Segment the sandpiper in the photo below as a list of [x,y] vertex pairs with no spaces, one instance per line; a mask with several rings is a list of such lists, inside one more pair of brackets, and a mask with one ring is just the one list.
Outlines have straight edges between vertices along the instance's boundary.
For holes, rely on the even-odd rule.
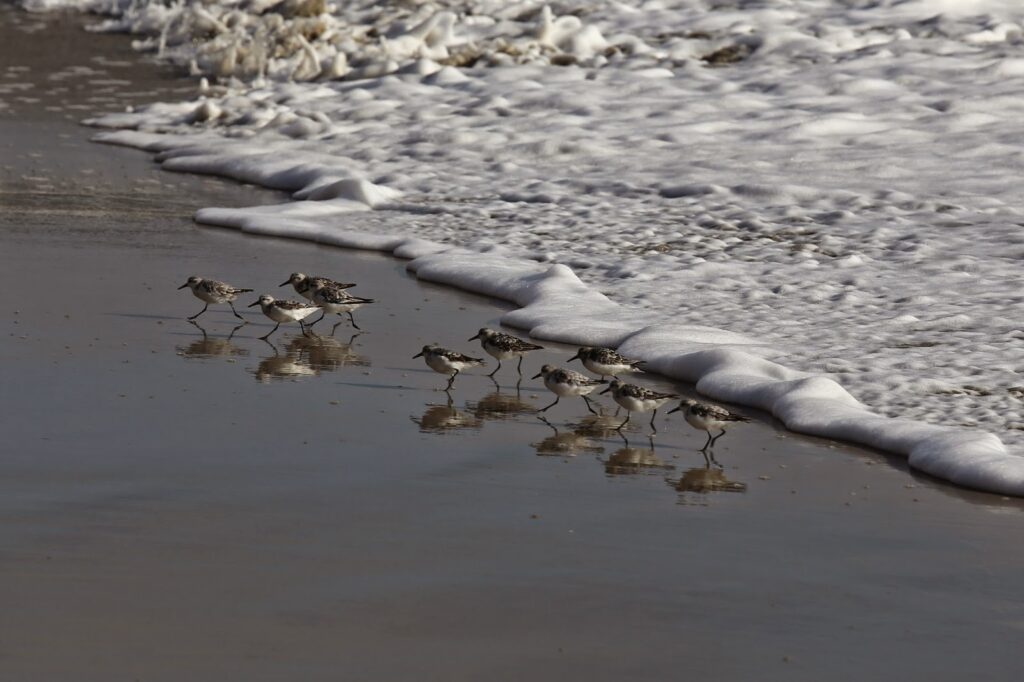
[[243,319],[234,308],[233,303],[237,298],[239,294],[254,291],[251,289],[237,288],[220,281],[194,276],[190,276],[186,283],[177,288],[180,290],[186,287],[190,288],[194,296],[205,302],[204,308],[197,314],[186,319],[194,320],[206,311],[210,303],[228,303],[237,319]]
[[311,327],[323,319],[327,312],[338,314],[347,313],[353,328],[360,330],[353,317],[352,312],[363,305],[374,303],[374,299],[356,297],[339,288],[321,281],[317,281],[312,286],[312,293],[311,300],[323,310],[322,315],[308,326]]
[[[706,431],[709,438],[700,450],[705,450],[713,445],[716,440],[725,434],[726,427],[733,423],[750,421],[746,417],[732,413],[724,408],[714,405],[704,403],[691,399],[683,399],[678,407],[670,410],[669,414],[680,411],[684,412],[683,416],[688,424],[696,429]],[[722,431],[716,436],[712,437],[711,432],[716,428]]]
[[519,358],[517,369],[520,375],[523,356],[530,351],[543,349],[542,346],[530,343],[511,335],[487,328],[481,328],[477,334],[469,339],[470,341],[479,339],[484,350],[498,361],[498,367],[487,376],[493,377],[500,369],[502,360],[515,357]]
[[597,387],[606,383],[602,380],[596,380],[574,371],[561,368],[546,363],[533,379],[543,376],[545,387],[556,395],[555,402],[537,411],[544,412],[556,405],[562,396],[579,396],[583,398],[590,412],[596,414],[587,395],[593,392]]
[[636,385],[625,383],[615,378],[603,393],[612,392],[612,396],[616,403],[627,410],[627,418],[615,429],[619,431],[630,421],[632,411],[640,412],[653,411],[650,423],[651,428],[657,432],[654,422],[658,408],[670,401],[679,398],[679,394],[661,393]]
[[281,323],[295,321],[299,323],[304,335],[306,331],[302,320],[319,310],[317,306],[309,303],[283,300],[275,300],[272,296],[265,294],[260,296],[258,300],[247,307],[252,307],[259,305],[264,315],[277,323],[273,329],[266,335],[258,338],[265,340],[278,329]]
[[618,379],[618,374],[643,372],[642,366],[646,361],[634,361],[627,358],[612,349],[597,347],[580,347],[576,355],[569,359],[569,362],[579,359],[588,370],[599,375],[602,380],[606,375]]
[[318,283],[323,283],[339,289],[347,289],[357,285],[354,283],[348,283],[332,280],[328,278],[316,276],[309,276],[300,272],[296,272],[291,274],[287,280],[279,285],[283,287],[291,283],[295,291],[308,300],[313,300],[313,288]]
[[423,357],[427,365],[434,371],[438,373],[450,375],[448,383],[444,390],[450,390],[457,375],[463,370],[469,367],[485,365],[484,360],[472,357],[435,345],[425,345],[420,352],[413,356],[413,359]]

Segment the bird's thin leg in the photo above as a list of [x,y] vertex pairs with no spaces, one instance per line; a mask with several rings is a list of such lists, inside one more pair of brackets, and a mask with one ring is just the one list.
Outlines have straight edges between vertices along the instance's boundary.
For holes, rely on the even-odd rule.
[[259,337],[262,340],[267,340],[269,336],[270,336],[277,330],[281,323],[277,323],[273,329],[267,334],[265,336]]
[[599,416],[597,412],[594,410],[588,397],[589,396],[583,395],[585,396],[581,396],[585,402],[589,411],[593,414],[597,416]]
[[233,306],[233,302],[229,301],[229,305],[231,308],[236,318],[241,319],[244,321],[244,319],[237,311]]
[[[723,435],[725,434],[725,429],[722,429],[720,433],[709,441],[709,446],[713,446],[715,442],[716,441]],[[710,436],[710,431],[709,434]]]
[[205,329],[200,325],[194,321],[190,320],[188,321],[192,324],[202,332],[205,341],[207,338],[207,333]]
[[520,356],[518,361],[517,370],[520,376],[522,375],[522,368],[523,356]]
[[494,371],[489,374],[488,375],[488,376],[493,378],[494,375],[500,370],[501,366],[501,360],[499,359],[498,361],[498,365]]
[[[339,321],[332,327],[332,331],[330,335],[332,337],[333,337],[335,333],[337,328],[343,323],[343,321]],[[359,334],[354,334],[352,338],[354,338]],[[351,341],[348,343],[351,344]]]
[[498,391],[499,393],[500,391],[500,385],[498,381],[493,377],[493,373],[487,375],[492,381]]
[[711,431],[707,431],[708,439],[705,443],[703,447],[702,446],[701,451],[705,451],[711,443],[712,441]]
[[701,451],[704,457],[706,464],[706,468],[710,468],[711,462],[708,455],[707,451],[702,449]]
[[455,370],[455,371],[451,376],[447,385],[445,389],[445,391],[447,391],[451,389],[455,379],[459,373],[459,370]]
[[227,338],[227,341],[230,341],[236,332],[247,324],[248,322],[246,321],[241,324],[234,327],[230,333]]
[[[311,323],[309,325],[310,329],[314,325],[319,322],[324,318],[326,313],[323,309],[321,312],[321,316]],[[304,323],[300,320],[300,325]]]
[[560,398],[560,396],[556,396],[556,398],[554,402],[547,406],[543,408],[538,410],[538,412],[545,412],[549,409],[554,406],[559,402]]
[[353,316],[351,311],[347,311],[348,316],[352,327],[358,330],[362,330],[361,329],[356,323]]
[[621,406],[617,406],[616,410],[613,416],[617,416],[619,415],[621,410]]
[[657,413],[657,409],[655,409],[652,414],[651,420],[650,421],[650,425],[654,433],[658,432],[657,431],[655,424],[655,418]]
[[206,303],[201,311],[193,316],[187,318],[189,321],[194,320],[204,313],[205,313],[208,308],[209,303]]
[[616,429],[616,431],[620,431],[629,423],[631,416],[631,412],[630,413],[627,409],[627,416],[625,420]]

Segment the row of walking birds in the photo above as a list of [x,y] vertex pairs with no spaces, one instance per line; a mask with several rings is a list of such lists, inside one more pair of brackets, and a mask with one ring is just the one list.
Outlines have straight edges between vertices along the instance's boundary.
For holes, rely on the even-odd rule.
[[[555,395],[555,401],[537,411],[543,413],[558,404],[562,397],[581,397],[591,413],[596,414],[589,397],[599,386],[607,386],[599,394],[611,393],[613,400],[628,413],[626,418],[615,430],[620,432],[629,423],[633,413],[652,412],[650,426],[656,434],[655,419],[658,409],[673,401],[679,400],[679,405],[668,413],[681,412],[689,425],[708,434],[702,451],[712,446],[725,432],[728,425],[749,420],[718,406],[704,403],[672,393],[663,393],[620,380],[618,375],[642,372],[643,361],[634,361],[609,348],[581,347],[569,361],[580,360],[586,369],[600,376],[598,380],[575,371],[545,363],[533,379],[543,377],[544,386]],[[357,285],[296,272],[279,286],[290,285],[309,302],[279,300],[265,293],[248,307],[260,306],[263,313],[277,325],[260,339],[266,340],[284,322],[298,322],[305,335],[329,313],[340,315],[347,314],[353,327],[359,329],[352,316],[353,311],[375,300],[353,296],[345,290]],[[524,355],[544,348],[509,334],[482,327],[470,340],[479,340],[484,351],[498,361],[498,367],[488,375],[492,378],[500,370],[502,361],[518,358],[517,369],[521,379]],[[432,344],[423,347],[413,358],[423,358],[429,368],[450,378],[444,390],[449,391],[462,370],[486,365],[484,360]],[[192,275],[179,289],[189,287],[195,296],[206,303],[202,311],[187,319],[193,321],[207,310],[210,303],[229,305],[237,318],[243,319],[232,305],[239,295],[254,290],[234,287],[219,281]],[[322,316],[307,326],[304,320],[319,310]]]
[[[672,393],[664,393],[620,380],[618,374],[643,372],[644,361],[635,361],[625,357],[613,349],[597,347],[581,347],[568,361],[580,360],[586,369],[600,377],[596,379],[575,371],[545,363],[532,379],[543,378],[545,387],[555,395],[555,401],[537,411],[543,413],[558,404],[562,397],[581,397],[592,414],[599,414],[594,410],[589,396],[599,387],[606,386],[599,394],[610,393],[614,401],[627,412],[626,418],[615,430],[620,432],[629,423],[633,413],[653,412],[649,424],[656,434],[655,419],[658,409],[677,399],[680,404],[668,413],[682,412],[688,424],[707,433],[708,439],[701,450],[711,447],[723,434],[728,425],[749,420],[718,406],[703,403]],[[502,361],[518,358],[517,371],[522,377],[522,362],[525,355],[542,347],[509,334],[482,327],[469,341],[479,340],[485,352],[498,361],[498,367],[487,376],[493,377],[500,370]],[[484,360],[435,345],[426,345],[413,358],[421,357],[434,372],[450,375],[445,390],[450,390],[458,374],[468,368],[486,365]],[[613,377],[609,383],[606,376]]]
[[[263,314],[276,323],[274,328],[259,339],[266,340],[279,328],[281,323],[298,322],[304,335],[329,313],[338,315],[347,314],[350,322],[355,329],[359,330],[352,313],[364,305],[375,303],[374,299],[353,296],[345,290],[355,287],[355,283],[341,282],[322,277],[308,276],[303,273],[297,272],[291,274],[288,279],[278,286],[290,285],[307,301],[280,300],[268,294],[260,295],[258,299],[247,307],[254,307],[259,305]],[[233,304],[240,294],[255,291],[251,289],[235,287],[224,282],[191,275],[178,289],[190,288],[193,294],[206,304],[200,312],[186,319],[193,321],[207,311],[209,304],[228,304],[236,318],[244,320],[235,309]],[[306,327],[305,320],[317,311],[321,311],[321,316]]]

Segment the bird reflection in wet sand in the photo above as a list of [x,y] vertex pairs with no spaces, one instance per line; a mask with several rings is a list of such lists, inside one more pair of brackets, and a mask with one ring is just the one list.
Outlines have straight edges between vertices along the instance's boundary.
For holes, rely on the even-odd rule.
[[524,414],[532,414],[536,412],[536,407],[531,403],[521,399],[519,390],[514,393],[503,393],[499,390],[487,395],[475,402],[467,401],[466,406],[477,417],[483,419],[506,420]]
[[594,441],[587,435],[575,430],[569,430],[561,431],[545,418],[537,417],[555,432],[554,434],[532,445],[535,449],[538,456],[559,456],[568,457],[585,454],[599,454],[604,451],[604,447]]
[[177,346],[178,353],[185,357],[202,358],[242,356],[248,355],[249,351],[238,347],[231,343],[231,339],[238,330],[243,327],[245,323],[236,326],[227,337],[209,337],[205,329],[193,320],[189,322],[202,332],[202,338],[194,341],[187,346]]
[[459,410],[455,408],[450,394],[446,405],[428,404],[427,408],[421,417],[410,416],[411,420],[419,425],[420,431],[426,433],[444,433],[469,429],[480,429],[484,424],[483,420],[474,415]]
[[314,334],[308,337],[300,335],[288,343],[290,349],[293,345],[298,349],[300,356],[304,358],[311,368],[320,371],[335,371],[348,366],[361,367],[366,367],[371,365],[370,359],[352,349],[352,344],[359,334],[352,335],[346,343],[329,336],[318,336]]
[[274,354],[263,359],[255,371],[256,379],[264,383],[274,379],[292,379],[317,375],[322,372],[335,371],[348,366],[364,367],[371,364],[369,359],[352,350],[351,342],[358,336],[355,334],[347,344],[329,337],[298,335],[289,339],[282,349],[267,340],[263,341],[273,349]]
[[748,489],[746,484],[728,479],[721,468],[713,466],[709,462],[706,466],[693,468],[684,472],[679,480],[668,480],[667,482],[679,492],[684,493],[689,492],[703,494],[714,492],[744,492]]
[[584,417],[577,423],[573,427],[574,431],[582,435],[597,439],[603,439],[613,437],[611,436],[621,437],[623,433],[617,429],[621,423],[622,419],[613,415],[606,415],[603,408],[599,408],[598,414],[589,414]]
[[615,451],[604,463],[606,473],[611,476],[618,475],[632,475],[642,473],[651,473],[664,470],[672,470],[674,466],[663,461],[655,453],[653,441],[649,438],[649,448],[631,447],[627,441],[625,446]]
[[311,376],[315,376],[318,372],[309,365],[308,361],[304,358],[299,346],[294,343],[294,339],[286,345],[283,354],[274,343],[264,339],[265,343],[273,349],[273,355],[264,358],[258,365],[254,373],[257,381],[265,383],[275,380],[294,379]]

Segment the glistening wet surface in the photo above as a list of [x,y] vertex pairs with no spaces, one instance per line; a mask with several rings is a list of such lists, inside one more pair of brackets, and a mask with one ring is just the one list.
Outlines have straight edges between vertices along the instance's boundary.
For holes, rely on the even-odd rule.
[[[605,416],[590,415],[581,400],[564,399],[540,421],[533,410],[552,401],[539,382],[526,379],[517,393],[514,366],[506,361],[497,387],[478,370],[457,379],[449,404],[443,377],[410,357],[430,341],[479,355],[469,337],[501,316],[500,303],[415,281],[393,258],[196,227],[187,218],[196,207],[275,201],[274,194],[214,180],[162,173],[144,154],[86,143],[90,130],[23,114],[4,123],[3,210],[0,214],[0,283],[6,293],[0,323],[2,446],[0,457],[0,668],[13,680],[330,680],[343,679],[494,680],[835,679],[1009,679],[1024,672],[1015,650],[1024,624],[1020,503],[919,479],[883,456],[785,434],[760,423],[738,426],[718,442],[710,467],[697,449],[705,438],[678,419],[661,416],[653,449],[641,417],[624,444],[605,395]],[[178,286],[194,273],[257,289],[239,299],[239,311],[259,293],[284,293],[277,285],[294,269],[360,282],[353,292],[380,300],[355,314],[365,333],[354,338],[346,322],[330,337],[305,337],[286,325],[266,343],[255,338],[272,327],[254,308],[241,313],[251,322],[238,330],[228,308],[214,305],[194,326],[184,320],[203,304]],[[564,364],[574,350],[552,347],[525,361],[528,377],[544,362]],[[15,182],[29,172],[51,179],[28,192]],[[91,36],[68,33],[77,50],[91,49]]]

